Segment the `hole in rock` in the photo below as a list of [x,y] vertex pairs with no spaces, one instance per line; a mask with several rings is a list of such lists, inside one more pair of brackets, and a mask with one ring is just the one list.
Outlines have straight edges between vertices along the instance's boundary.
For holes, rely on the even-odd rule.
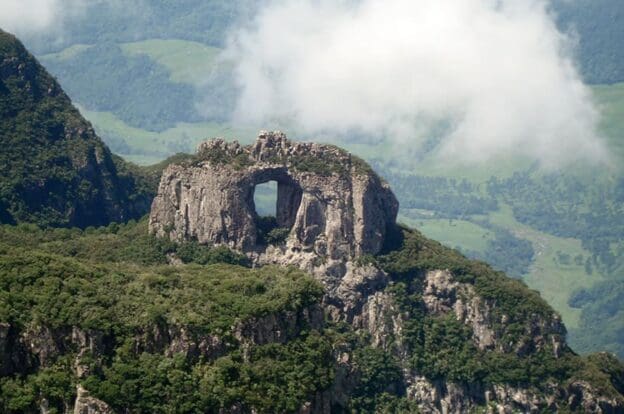
[[254,189],[253,199],[256,217],[257,237],[257,245],[281,244],[286,240],[294,223],[296,215],[301,199],[302,192],[298,185],[288,181],[284,182],[271,180],[266,182],[257,184]]
[[260,184],[255,187],[254,198],[254,202],[257,216],[261,217],[271,216],[276,219],[277,200],[277,191],[278,185],[276,181],[271,181]]

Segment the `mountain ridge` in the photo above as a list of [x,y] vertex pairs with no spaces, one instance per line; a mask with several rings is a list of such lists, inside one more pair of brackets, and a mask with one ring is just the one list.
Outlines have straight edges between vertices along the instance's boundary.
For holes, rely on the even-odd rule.
[[148,183],[128,164],[119,157],[113,155],[95,133],[90,123],[84,120],[60,86],[14,36],[0,30],[0,123],[0,141],[3,147],[0,169],[0,214],[5,222],[35,221],[43,225],[86,226],[107,224],[112,221],[122,221],[142,216],[149,206],[150,192]]

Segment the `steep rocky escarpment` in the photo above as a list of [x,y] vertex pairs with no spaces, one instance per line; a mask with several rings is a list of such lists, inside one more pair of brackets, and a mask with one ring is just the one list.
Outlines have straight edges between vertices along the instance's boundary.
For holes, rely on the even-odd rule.
[[57,83],[15,37],[0,30],[0,145],[0,223],[33,222],[41,225],[78,226],[100,225],[137,218],[146,213],[153,194],[147,183],[132,166],[112,154],[97,136],[89,123],[83,118]]
[[[202,244],[225,245],[246,253],[255,264],[295,265],[315,275],[326,287],[325,305],[334,315],[334,320],[351,321],[368,294],[385,285],[388,277],[378,269],[356,265],[358,259],[381,252],[388,229],[394,227],[399,204],[386,183],[363,161],[343,150],[330,145],[292,142],[281,132],[262,132],[254,144],[246,146],[217,139],[200,144],[194,160],[179,164],[172,164],[164,172],[150,213],[149,226],[151,234],[173,240],[195,240]],[[276,226],[286,231],[286,237],[281,243],[269,245],[258,238],[261,220],[254,209],[254,186],[271,180],[277,181]]]
[[[95,230],[42,229],[32,226],[0,226],[0,411],[8,413],[71,412],[310,412],[465,412],[475,409],[525,412],[564,409],[580,412],[617,412],[621,410],[624,367],[609,354],[582,358],[573,354],[565,344],[563,326],[550,307],[521,283],[505,277],[407,229],[393,235],[382,253],[353,263],[335,290],[347,306],[339,307],[327,303],[328,289],[293,267],[263,266],[254,270],[221,262],[246,263],[226,249],[149,237],[145,221]],[[180,259],[175,265],[166,265],[171,253]]]
[[[323,309],[332,329],[351,331],[359,339],[334,343],[334,376],[332,385],[302,406],[309,412],[327,412],[348,409],[373,412],[383,410],[438,412],[465,412],[481,408],[501,412],[535,412],[554,410],[617,412],[624,409],[623,388],[617,377],[623,370],[615,358],[616,374],[592,360],[577,356],[565,343],[566,331],[559,316],[531,289],[484,264],[467,260],[456,252],[395,224],[398,205],[390,189],[367,165],[343,151],[330,146],[290,142],[283,134],[262,132],[255,143],[246,147],[216,139],[202,144],[194,161],[170,166],[163,175],[150,217],[150,233],[166,239],[212,245],[226,245],[247,255],[255,267],[270,264],[295,265],[312,274],[324,286]],[[253,206],[254,186],[269,180],[278,181],[277,224],[287,230],[286,238],[266,244],[258,238],[259,220]]]

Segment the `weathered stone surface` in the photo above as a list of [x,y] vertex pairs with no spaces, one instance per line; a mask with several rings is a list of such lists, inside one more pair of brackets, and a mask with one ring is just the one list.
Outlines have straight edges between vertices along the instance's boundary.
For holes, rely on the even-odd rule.
[[[368,296],[387,286],[387,275],[376,267],[357,265],[357,259],[367,254],[374,255],[382,249],[387,229],[395,225],[398,203],[388,185],[374,173],[366,163],[345,151],[331,145],[291,142],[280,132],[261,132],[254,145],[246,146],[217,139],[200,144],[194,161],[169,166],[163,174],[150,216],[149,225],[151,233],[174,240],[194,240],[208,244],[223,244],[246,253],[255,265],[277,264],[283,266],[294,265],[314,275],[327,288],[323,306],[332,320],[350,322],[361,312]],[[258,238],[258,218],[254,204],[254,190],[256,185],[273,180],[278,184],[276,211],[277,226],[290,229],[285,241],[276,245],[263,245]]]
[[77,395],[76,400],[74,406],[74,414],[114,414],[113,410],[104,402],[100,400],[90,396],[88,392],[81,385],[77,385]]
[[298,336],[302,330],[309,329],[315,329],[320,330],[324,325],[324,321],[322,309],[318,306],[311,306],[298,311],[287,311],[275,314],[269,314],[264,316],[251,319],[237,324],[233,330],[233,336],[242,346],[261,345],[272,343],[284,343]]
[[525,334],[518,343],[504,343],[500,341],[499,334],[493,330],[493,325],[499,325],[503,331],[510,322],[505,316],[502,321],[493,321],[491,309],[495,304],[489,303],[477,295],[473,286],[469,284],[457,282],[448,270],[427,271],[424,276],[423,299],[428,312],[432,314],[444,314],[452,311],[458,320],[471,327],[473,331],[473,341],[480,350],[495,349],[502,352],[514,352],[521,355],[543,349],[547,345],[551,345],[557,357],[565,345],[565,329],[559,315],[553,313],[552,318],[544,318],[534,315],[525,325]]
[[21,340],[30,352],[31,354],[36,356],[39,365],[44,367],[49,366],[53,363],[58,355],[64,350],[63,343],[61,339],[66,333],[54,330],[53,330],[46,326],[38,325],[32,325],[22,333]]
[[293,253],[312,253],[315,257],[344,261],[361,255],[378,253],[382,246],[388,226],[394,224],[398,209],[398,202],[388,186],[362,161],[345,151],[332,146],[312,143],[293,143],[280,132],[262,132],[254,144],[247,147],[217,139],[200,144],[195,161],[186,165],[170,165],[163,174],[157,195],[153,203],[149,222],[150,232],[175,240],[197,239],[200,243],[223,244],[247,252],[260,250],[257,234],[258,219],[253,200],[255,186],[270,181],[278,182],[278,195],[276,217],[278,226],[291,229],[285,245]]

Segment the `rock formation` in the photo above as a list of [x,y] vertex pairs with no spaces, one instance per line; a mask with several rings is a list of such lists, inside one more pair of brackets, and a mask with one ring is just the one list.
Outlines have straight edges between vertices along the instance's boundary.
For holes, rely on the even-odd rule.
[[196,158],[191,165],[171,165],[163,174],[158,193],[153,203],[150,218],[150,230],[159,236],[174,240],[195,239],[201,243],[222,244],[247,252],[258,250],[258,219],[253,200],[255,186],[270,181],[276,181],[278,186],[276,218],[278,227],[291,229],[285,244],[290,252],[312,252],[315,256],[331,260],[351,259],[366,254],[376,254],[381,250],[387,227],[394,224],[398,209],[398,203],[388,186],[362,161],[343,150],[329,145],[309,143],[292,143],[280,132],[269,133],[263,132],[252,146],[243,146],[218,139],[206,142],[199,146]]
[[[119,226],[100,230],[96,239],[74,233],[27,229],[27,236],[4,227],[0,247],[0,412],[107,414],[114,412],[288,412],[313,413],[350,412],[571,412],[624,412],[624,367],[615,357],[605,354],[582,358],[567,347],[562,319],[533,291],[482,263],[473,262],[414,231],[395,226],[398,204],[390,189],[363,161],[332,145],[290,142],[282,133],[263,133],[250,147],[215,139],[200,145],[196,156],[166,168],[148,222],[151,233],[173,240],[227,246],[246,254],[254,266],[273,264],[299,266],[317,279],[293,269],[275,266],[253,271],[224,263],[207,266],[190,256],[225,252],[195,245],[160,243],[144,234],[135,245],[133,228],[143,232],[142,223],[129,224],[118,239]],[[0,114],[0,141],[5,145],[0,154],[0,222],[41,221],[48,225],[92,225],[139,215],[147,199],[127,166],[111,155],[53,80],[14,38],[0,31]],[[272,222],[260,218],[255,213],[253,197],[256,185],[272,180],[278,183],[277,215]],[[104,246],[107,259],[93,260],[93,250]],[[81,255],[75,245],[89,243]],[[128,247],[121,256],[111,252]]]
[[[295,265],[316,276],[326,287],[325,306],[332,319],[352,322],[366,300],[368,293],[386,285],[387,277],[377,268],[357,265],[356,261],[367,255],[375,255],[381,251],[388,230],[394,226],[398,210],[398,202],[388,185],[364,161],[337,147],[325,144],[292,142],[282,132],[261,132],[254,144],[246,146],[217,139],[200,144],[196,156],[186,163],[170,165],[163,173],[157,195],[153,202],[149,222],[149,230],[155,235],[177,241],[194,240],[204,244],[223,244],[247,254],[256,265],[272,264]],[[277,181],[276,225],[289,233],[283,243],[267,245],[258,238],[260,219],[255,210],[254,191],[256,186],[269,181]]]
[[113,410],[104,402],[95,398],[91,397],[88,392],[81,385],[77,385],[77,395],[76,399],[73,414],[113,414]]
[[[262,132],[254,144],[246,146],[217,139],[200,144],[197,155],[186,163],[169,166],[163,174],[149,219],[150,233],[176,241],[195,240],[203,244],[224,245],[246,253],[257,266],[268,264],[295,265],[313,274],[324,286],[323,310],[330,321],[347,323],[367,337],[371,346],[392,353],[401,363],[403,375],[399,393],[414,401],[422,412],[460,413],[486,406],[499,412],[533,412],[558,409],[557,401],[567,401],[568,406],[596,412],[614,412],[623,406],[620,397],[604,397],[584,381],[549,385],[549,391],[537,390],[531,386],[459,382],[441,378],[429,378],[410,366],[409,318],[452,318],[467,328],[476,353],[493,353],[518,358],[540,353],[556,359],[570,352],[565,343],[565,329],[559,316],[550,309],[541,313],[521,314],[510,308],[512,315],[501,312],[497,299],[480,296],[474,283],[465,282],[447,268],[420,269],[409,276],[418,282],[411,298],[417,312],[402,308],[406,299],[399,299],[391,288],[398,282],[372,258],[381,251],[388,233],[396,229],[397,200],[387,185],[362,161],[343,150],[329,145],[291,142],[280,132]],[[353,365],[351,351],[345,350],[336,357],[336,378],[332,386],[302,406],[301,412],[329,413],[334,404],[343,405],[356,386],[358,367]],[[272,180],[278,183],[276,225],[287,230],[287,237],[282,242],[266,243],[258,236],[261,223],[254,206],[254,186]],[[255,334],[270,341],[282,341],[273,326],[280,325],[270,318],[262,324],[270,327]],[[429,241],[414,250],[428,249],[434,254],[445,254]]]

